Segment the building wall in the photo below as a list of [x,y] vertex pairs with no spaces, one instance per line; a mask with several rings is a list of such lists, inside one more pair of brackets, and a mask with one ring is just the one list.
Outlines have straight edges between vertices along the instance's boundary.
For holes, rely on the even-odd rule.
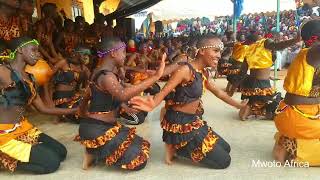
[[67,17],[71,19],[72,19],[72,5],[76,3],[81,5],[82,13],[86,20],[89,24],[93,23],[94,18],[93,5],[93,0],[37,0],[37,11],[40,18],[41,16],[41,12],[40,10],[42,5],[46,3],[55,3],[57,6],[59,12],[62,8],[66,14]]
[[83,4],[84,18],[85,16],[86,21],[90,24],[92,24],[94,20],[94,11],[93,0],[81,0]]

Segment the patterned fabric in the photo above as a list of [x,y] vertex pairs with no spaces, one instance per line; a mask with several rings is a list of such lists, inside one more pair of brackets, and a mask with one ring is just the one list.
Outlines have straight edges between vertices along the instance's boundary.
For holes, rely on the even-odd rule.
[[136,129],[126,127],[117,122],[112,124],[104,122],[99,120],[88,118],[80,118],[79,136],[77,136],[75,140],[80,141],[87,149],[87,151],[95,156],[96,160],[100,161],[104,161],[108,166],[115,166],[123,169],[127,169],[132,170],[138,167],[143,164],[148,160],[149,156],[150,147],[150,143],[142,138],[136,135]]
[[[25,159],[30,159],[27,157],[20,157],[20,155],[25,155],[30,156],[30,152],[31,148],[23,148],[24,145],[28,144],[32,146],[38,144],[39,135],[41,134],[41,130],[40,132],[37,128],[31,128],[33,129],[29,130],[16,138],[14,139],[17,140],[12,143],[10,141],[7,143],[10,143],[10,147],[6,146],[6,144],[2,145],[0,148],[0,168],[8,170],[12,172],[16,171],[17,164],[19,161],[19,159],[17,159],[8,155],[9,154],[11,154],[16,151],[15,149],[17,148],[22,149],[20,148],[24,149],[18,153],[20,154],[15,154],[16,157],[19,157]],[[1,147],[7,147],[2,149],[1,148]],[[24,152],[27,151],[29,152]]]

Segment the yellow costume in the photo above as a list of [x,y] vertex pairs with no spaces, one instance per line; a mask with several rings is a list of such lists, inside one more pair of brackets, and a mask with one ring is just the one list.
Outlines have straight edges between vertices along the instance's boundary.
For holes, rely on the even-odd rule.
[[[289,159],[299,162],[307,162],[312,166],[320,166],[320,151],[316,150],[320,148],[320,104],[300,105],[288,105],[283,102],[281,102],[277,110],[277,114],[275,118],[275,124],[279,132],[275,136],[278,144],[284,147],[287,151],[289,155]],[[306,62],[308,49],[302,49],[290,66],[284,84],[284,88],[288,93],[311,98],[315,98],[319,97],[319,87],[313,87],[313,79],[317,70]]]
[[[241,85],[241,91],[242,95],[241,99],[249,99],[249,103],[253,115],[264,116],[268,114],[269,116],[273,115],[275,109],[279,102],[279,99],[274,100],[273,97],[276,93],[272,87],[269,79],[261,80],[256,78],[252,76],[247,76],[249,77],[245,78]],[[270,68],[273,64],[271,51],[265,48],[264,46],[266,39],[262,39],[251,45],[246,49],[246,53],[245,58],[247,63],[250,70],[255,69],[261,69]]]

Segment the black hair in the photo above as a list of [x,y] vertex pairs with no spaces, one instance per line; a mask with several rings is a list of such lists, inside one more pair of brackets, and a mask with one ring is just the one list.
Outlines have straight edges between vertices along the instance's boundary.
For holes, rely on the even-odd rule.
[[85,22],[85,18],[81,16],[77,16],[75,19],[76,24],[77,23],[83,21]]
[[0,54],[4,54],[2,53],[6,52],[7,48],[7,45],[5,41],[1,39],[0,40]]
[[99,13],[95,15],[94,22],[99,23],[104,23],[106,19],[106,18],[103,14]]
[[70,19],[65,19],[64,22],[64,28],[72,26],[74,26],[74,22]]
[[46,15],[47,15],[54,12],[54,10],[55,12],[57,8],[56,4],[52,3],[45,3],[41,8],[41,12]]
[[310,40],[309,39],[313,36],[319,36],[320,38],[320,20],[312,20],[303,25],[303,26],[301,30],[301,36],[304,41]]
[[259,35],[255,33],[252,33],[250,34],[246,37],[247,41],[247,42],[252,43],[256,42],[259,38]]
[[198,49],[204,46],[208,45],[208,40],[215,39],[221,39],[217,36],[212,34],[206,34],[208,35],[201,36],[198,41],[196,46]]
[[115,48],[115,45],[121,42],[122,42],[120,38],[116,37],[109,37],[105,38],[102,38],[101,42],[99,44],[98,49],[101,51],[107,51],[112,49]]
[[8,47],[12,52],[16,50],[18,47],[24,43],[29,42],[27,41],[32,41],[33,39],[29,37],[25,36],[23,36],[21,37],[15,38],[9,41],[8,46]]

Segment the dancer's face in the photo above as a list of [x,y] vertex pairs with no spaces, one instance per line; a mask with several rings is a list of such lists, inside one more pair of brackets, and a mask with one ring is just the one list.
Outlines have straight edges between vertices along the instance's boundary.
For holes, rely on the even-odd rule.
[[36,64],[36,63],[41,57],[40,53],[38,49],[38,45],[30,44],[28,45],[27,45],[21,48],[21,51],[20,51],[23,56],[24,59],[26,63],[27,64],[32,66]]
[[148,47],[146,43],[144,44],[142,44],[140,48],[142,49],[140,49],[142,54],[146,54],[148,51]]
[[207,42],[206,46],[214,46],[209,48],[204,49],[200,49],[199,52],[202,56],[205,62],[208,67],[216,68],[219,60],[221,57],[221,51],[222,51],[219,47],[222,43],[222,41],[220,39],[216,38],[212,39],[207,40]]
[[[119,67],[125,66],[124,65],[124,64],[126,56],[126,48],[125,46],[117,50],[111,52],[111,54],[115,60],[116,61],[116,65]],[[120,43],[119,43],[114,47],[119,47],[124,45],[124,43],[122,42]]]

